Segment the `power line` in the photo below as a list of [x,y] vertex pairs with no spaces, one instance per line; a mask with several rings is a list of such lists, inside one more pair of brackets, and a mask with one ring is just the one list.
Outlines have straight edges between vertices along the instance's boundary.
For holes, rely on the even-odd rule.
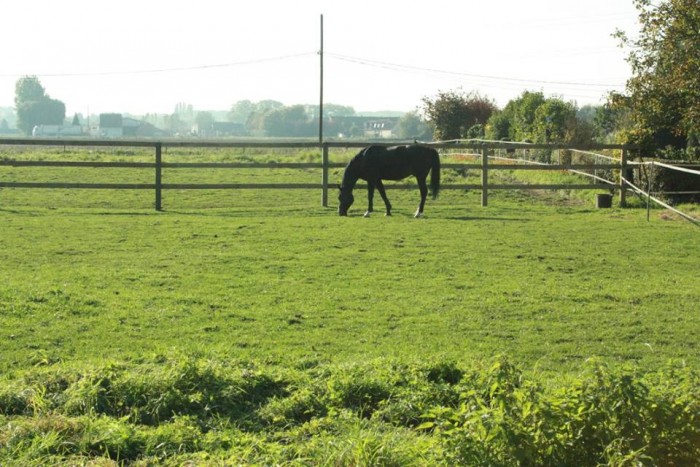
[[[79,77],[102,76],[131,75],[168,73],[175,72],[192,71],[252,65],[292,59],[317,54],[317,52],[307,52],[295,54],[234,62],[219,64],[199,65],[182,67],[162,68],[138,70],[118,71],[103,71],[59,73],[58,72],[42,73],[30,73],[43,77]],[[25,75],[23,74],[6,74],[0,74],[0,77],[15,77]]]
[[375,67],[395,70],[427,72],[469,78],[495,80],[523,84],[555,85],[564,86],[580,86],[587,87],[616,88],[624,86],[619,84],[592,83],[570,82],[529,79],[524,79],[507,77],[466,73],[429,68],[378,61],[343,55],[330,53],[325,54],[342,61]]
[[[622,88],[623,84],[572,82],[516,78],[501,76],[475,74],[386,62],[339,54],[325,52],[326,56],[342,61],[371,67],[388,69],[396,71],[418,72],[447,75],[462,78],[469,78],[479,80],[499,81],[507,83],[520,84],[545,85],[588,87],[613,88]],[[76,72],[63,72],[29,73],[44,77],[81,77],[155,74],[194,71],[254,65],[292,59],[307,56],[317,55],[315,51],[280,56],[216,64],[210,64],[176,67],[167,67],[150,69]],[[28,73],[1,73],[0,77],[15,77],[24,75]]]

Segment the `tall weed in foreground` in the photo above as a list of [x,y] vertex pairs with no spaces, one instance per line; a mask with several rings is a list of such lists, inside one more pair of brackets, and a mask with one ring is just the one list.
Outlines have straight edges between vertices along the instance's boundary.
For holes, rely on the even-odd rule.
[[[698,394],[700,379],[696,372],[684,367],[669,370],[670,374],[641,375],[631,371],[613,370],[601,363],[592,362],[582,375],[568,385],[547,392],[531,381],[523,381],[520,373],[505,361],[499,361],[460,391],[460,404],[456,407],[436,407],[425,415],[427,421],[418,428],[433,431],[441,440],[448,463],[471,465],[647,465],[697,465],[700,454],[700,408]],[[666,390],[673,383],[674,390]]]
[[592,359],[580,374],[557,382],[522,372],[507,356],[465,366],[451,360],[423,362],[381,359],[364,362],[290,367],[252,362],[233,362],[194,356],[174,356],[136,363],[87,368],[40,367],[0,383],[0,465],[79,465],[89,462],[111,462],[139,465],[176,465],[188,462],[229,464],[336,465],[494,465],[498,466],[697,465],[700,458],[700,376],[697,370],[679,364],[653,373],[613,367]]

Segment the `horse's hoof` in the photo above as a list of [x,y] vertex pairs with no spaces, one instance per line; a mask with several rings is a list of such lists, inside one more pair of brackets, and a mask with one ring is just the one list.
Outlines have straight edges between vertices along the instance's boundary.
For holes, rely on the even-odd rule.
[[390,217],[393,215],[389,212],[386,212],[385,215],[385,217]]
[[372,212],[368,211],[366,212],[365,212],[363,217],[368,218],[369,218],[371,213]]
[[414,216],[414,218],[421,218],[425,215],[421,212],[416,212]]

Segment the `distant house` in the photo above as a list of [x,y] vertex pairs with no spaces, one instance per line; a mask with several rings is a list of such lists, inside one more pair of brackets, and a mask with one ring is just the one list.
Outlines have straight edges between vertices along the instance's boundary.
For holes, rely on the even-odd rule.
[[228,122],[223,122],[217,121],[213,123],[212,128],[214,132],[214,136],[246,136],[246,130],[245,125],[240,123]]
[[123,117],[121,114],[112,113],[108,114],[100,114],[100,124],[99,133],[101,137],[111,138],[128,137],[158,137],[167,136],[166,132],[149,123],[128,117]]
[[122,117],[122,135],[126,137],[133,137],[137,136],[138,129],[142,123],[140,121],[132,118],[126,117]]
[[149,123],[138,120],[128,117],[124,117],[122,121],[123,136],[128,137],[160,137],[167,136],[167,132],[164,131]]
[[[10,125],[7,119],[3,117],[2,112],[0,112],[0,130],[0,135],[16,135],[20,134],[20,130],[16,128],[10,128]],[[0,108],[1,111],[5,109]]]
[[336,116],[330,118],[328,122],[327,131],[337,134],[342,137],[348,136],[353,137],[390,138],[394,137],[394,130],[399,120],[399,117],[376,117],[354,116]]
[[20,135],[21,133],[20,129],[4,127],[0,126],[0,135],[7,136],[13,136]]
[[215,121],[205,127],[201,127],[197,124],[193,125],[192,132],[194,134],[203,137],[219,137],[242,136],[247,136],[247,131],[244,124],[231,122]]
[[78,125],[36,125],[32,131],[32,136],[37,137],[65,137],[80,136],[84,133],[82,127]]
[[393,131],[400,118],[390,117],[385,118],[372,118],[365,122],[365,136],[385,138],[390,138],[394,135]]
[[101,137],[114,138],[122,137],[124,135],[123,126],[123,118],[121,114],[115,113],[104,113],[99,116],[100,123],[99,126],[99,132]]

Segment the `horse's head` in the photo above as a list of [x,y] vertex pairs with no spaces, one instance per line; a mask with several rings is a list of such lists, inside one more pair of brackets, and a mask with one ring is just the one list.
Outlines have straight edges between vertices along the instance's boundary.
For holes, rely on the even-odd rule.
[[340,186],[340,192],[338,197],[339,205],[338,212],[340,216],[346,216],[348,211],[350,207],[354,201],[354,197],[352,193],[352,189],[347,189]]

